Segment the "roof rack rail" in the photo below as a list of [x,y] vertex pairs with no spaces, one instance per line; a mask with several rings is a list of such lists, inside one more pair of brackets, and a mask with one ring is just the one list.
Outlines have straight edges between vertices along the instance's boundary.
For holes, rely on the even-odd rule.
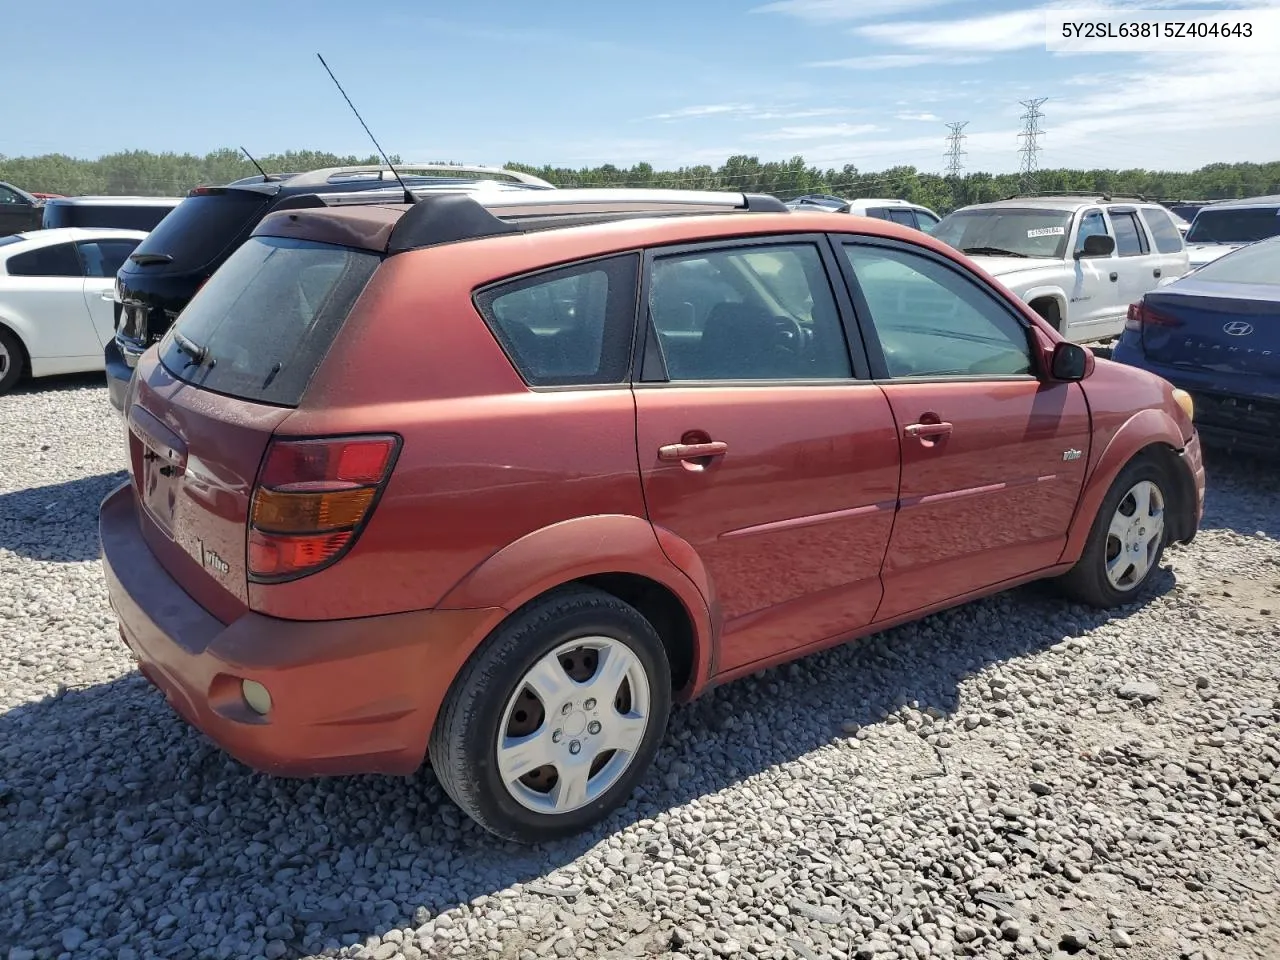
[[289,178],[288,182],[291,187],[327,184],[346,176],[377,173],[379,179],[394,181],[396,172],[403,174],[416,172],[440,175],[447,174],[450,178],[464,180],[490,179],[505,180],[541,189],[554,189],[554,185],[533,175],[501,168],[476,165],[433,163],[396,163],[394,170],[386,164],[336,166],[301,173]]
[[552,193],[533,195],[514,192],[460,193],[442,192],[419,199],[396,224],[387,242],[388,255],[424,247],[544,228],[649,216],[727,213],[791,212],[780,200],[769,195],[663,189],[585,188],[581,189],[559,189]]
[[1143,202],[1150,202],[1146,197],[1139,194],[1113,194],[1103,191],[1086,191],[1055,190],[1051,191],[1037,191],[1016,193],[1002,198],[1006,200],[1029,198],[1074,197],[1087,198],[1095,198],[1101,202],[1110,202],[1118,200],[1125,200]]

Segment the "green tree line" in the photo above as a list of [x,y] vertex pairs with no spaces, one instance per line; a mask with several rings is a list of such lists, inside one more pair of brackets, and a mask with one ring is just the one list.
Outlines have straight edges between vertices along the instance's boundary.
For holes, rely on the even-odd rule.
[[[800,155],[784,161],[762,161],[756,156],[737,155],[718,167],[699,165],[659,171],[649,164],[571,168],[509,163],[508,168],[530,172],[560,186],[669,187],[695,189],[726,189],[766,193],[787,199],[806,193],[825,193],[845,197],[895,197],[923,204],[944,213],[965,204],[1005,198],[1020,192],[1027,186],[1020,175],[973,172],[955,178],[921,171],[909,165],[876,172],[863,172],[852,164],[826,169],[806,163]],[[180,195],[200,184],[222,184],[257,172],[237,149],[225,148],[204,155],[131,151],[108,154],[92,160],[56,154],[28,157],[0,157],[0,179],[30,191],[77,195]],[[1207,200],[1280,193],[1280,161],[1265,163],[1215,163],[1193,171],[1044,169],[1036,173],[1033,186],[1038,191],[1092,191],[1143,196],[1163,200]],[[379,162],[377,157],[344,156],[309,150],[259,156],[262,167],[272,173],[295,172],[335,165]]]

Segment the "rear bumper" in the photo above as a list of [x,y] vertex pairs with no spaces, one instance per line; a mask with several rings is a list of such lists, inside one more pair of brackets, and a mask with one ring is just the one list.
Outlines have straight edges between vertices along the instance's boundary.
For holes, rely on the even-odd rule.
[[[140,671],[160,690],[178,713],[236,759],[260,771],[289,776],[365,773],[408,774],[421,765],[432,724],[459,664],[502,613],[494,610],[425,611],[337,621],[290,621],[247,612],[228,625],[214,618],[175,582],[144,543],[132,489],[127,483],[106,497],[99,512],[102,556],[110,601],[119,620],[121,636],[138,660]],[[271,707],[264,717],[250,708],[241,691],[245,678],[263,684],[271,695]]]
[[129,364],[117,341],[113,338],[106,346],[104,352],[104,362],[110,402],[118,412],[123,412],[129,385],[133,372],[133,365]]
[[1223,389],[1225,376],[1164,366],[1150,361],[1141,350],[1126,337],[1117,346],[1114,357],[1117,361],[1149,371],[1191,394],[1195,405],[1195,424],[1205,446],[1266,457],[1280,456],[1274,438],[1280,429],[1280,399],[1253,397]]
[[1278,457],[1276,437],[1280,430],[1280,402],[1207,392],[1188,386],[1188,391],[1193,395],[1197,427],[1208,446],[1269,458]]

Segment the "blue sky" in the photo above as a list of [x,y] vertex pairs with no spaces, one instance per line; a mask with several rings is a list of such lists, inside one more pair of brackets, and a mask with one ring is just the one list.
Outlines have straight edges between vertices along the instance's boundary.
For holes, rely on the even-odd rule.
[[[55,10],[30,2],[6,5],[7,44],[0,65],[0,95],[5,105],[0,154],[60,152],[84,157],[130,148],[200,152],[241,143],[257,154],[304,147],[365,154],[372,148],[315,58],[321,51],[387,149],[409,160],[512,161],[566,165],[719,163],[735,152],[876,171],[900,163],[941,170],[947,121],[968,120],[967,170],[1016,170],[1020,99],[1045,96],[1041,165],[1186,169],[1216,161],[1280,159],[1280,65],[1268,54],[1052,54],[1045,51],[1042,8],[997,0],[650,0],[645,3],[498,0],[482,5],[393,0],[362,4],[332,0],[224,0],[214,5],[137,0],[105,10],[100,0],[62,0]],[[1091,0],[1069,7],[1263,7],[1278,0]]]

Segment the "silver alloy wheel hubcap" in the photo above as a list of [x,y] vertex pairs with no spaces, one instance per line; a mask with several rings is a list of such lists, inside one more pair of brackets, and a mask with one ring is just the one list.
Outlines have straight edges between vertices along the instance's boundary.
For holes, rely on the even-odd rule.
[[1153,565],[1163,539],[1165,522],[1165,500],[1159,487],[1151,481],[1141,481],[1132,487],[1120,501],[1108,530],[1105,555],[1105,569],[1108,580],[1115,589],[1122,591],[1133,590],[1142,583]]
[[2,378],[8,373],[11,360],[9,352],[5,344],[0,343],[0,378]]
[[621,641],[603,636],[569,640],[538,660],[523,677],[504,709],[497,742],[497,767],[502,781],[513,798],[527,809],[546,814],[565,814],[591,803],[616,784],[631,763],[644,738],[649,723],[651,698],[648,677],[636,654]]

